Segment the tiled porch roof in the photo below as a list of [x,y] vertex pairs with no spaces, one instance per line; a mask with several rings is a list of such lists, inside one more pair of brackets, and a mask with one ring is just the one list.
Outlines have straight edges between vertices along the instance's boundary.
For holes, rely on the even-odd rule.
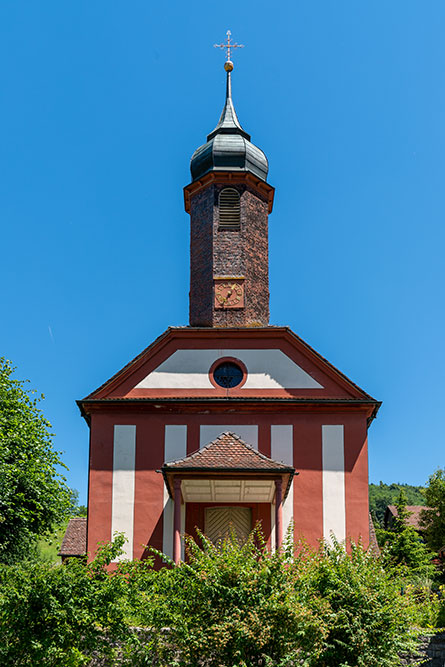
[[233,470],[247,471],[293,473],[294,468],[272,459],[260,453],[246,443],[237,435],[231,432],[224,432],[214,440],[198,451],[180,460],[164,463],[163,472],[185,470],[189,471],[220,470],[235,471]]

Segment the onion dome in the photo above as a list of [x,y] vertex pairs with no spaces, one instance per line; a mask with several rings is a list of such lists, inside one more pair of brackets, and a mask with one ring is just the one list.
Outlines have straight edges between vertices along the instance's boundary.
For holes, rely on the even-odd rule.
[[266,182],[268,171],[268,162],[264,153],[250,141],[250,135],[241,127],[234,108],[231,93],[231,73],[233,66],[230,60],[225,63],[225,68],[227,73],[226,100],[220,119],[216,127],[207,137],[207,143],[198,148],[192,156],[190,168],[193,181],[197,180],[209,172],[214,171],[232,171],[249,172]]

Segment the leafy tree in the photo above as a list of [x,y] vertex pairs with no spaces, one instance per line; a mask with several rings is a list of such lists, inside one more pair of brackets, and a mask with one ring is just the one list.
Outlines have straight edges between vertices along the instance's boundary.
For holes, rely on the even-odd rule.
[[424,528],[425,538],[430,548],[437,552],[440,549],[445,545],[445,469],[438,469],[430,477],[425,492],[425,499],[427,507],[421,514],[421,524]]
[[78,490],[71,488],[70,491],[70,502],[69,517],[87,517],[87,506],[78,504],[79,494]]
[[421,538],[413,526],[408,525],[408,519],[411,513],[407,509],[407,496],[405,490],[401,489],[396,503],[397,515],[390,530],[379,529],[376,531],[379,544],[384,547],[383,556],[385,562],[395,565],[405,565],[408,569],[407,576],[435,578],[435,568],[431,561],[433,554]]
[[408,519],[411,514],[407,509],[408,500],[407,499],[407,495],[404,489],[401,489],[399,495],[395,504],[397,511],[397,516],[394,523],[394,532],[400,533],[406,530],[408,526]]
[[78,505],[75,512],[74,516],[81,517],[87,517],[87,506],[83,505]]
[[57,466],[63,465],[57,452],[53,451],[50,430],[51,426],[37,406],[40,399],[33,396],[35,392],[25,388],[25,382],[13,377],[14,369],[8,360],[0,357],[0,562],[9,563],[19,560],[29,554],[36,542],[38,536],[49,530],[65,516],[70,505],[70,492],[65,483],[65,478],[57,472]]

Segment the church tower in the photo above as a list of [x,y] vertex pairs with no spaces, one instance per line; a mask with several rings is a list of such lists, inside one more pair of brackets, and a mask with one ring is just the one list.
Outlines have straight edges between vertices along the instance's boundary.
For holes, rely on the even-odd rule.
[[267,326],[269,321],[268,230],[268,215],[272,211],[274,188],[267,183],[268,163],[265,154],[250,141],[250,136],[240,125],[232,102],[231,85],[232,62],[228,60],[225,65],[227,79],[225,104],[218,125],[207,137],[207,143],[197,149],[191,159],[192,182],[184,189],[186,211],[190,214],[191,228],[190,325],[194,327],[234,327]]

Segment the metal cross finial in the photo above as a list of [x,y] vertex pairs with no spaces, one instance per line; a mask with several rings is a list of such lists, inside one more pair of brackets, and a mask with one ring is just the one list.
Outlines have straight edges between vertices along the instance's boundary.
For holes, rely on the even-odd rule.
[[227,49],[227,59],[226,57],[227,62],[231,62],[231,49],[238,48],[244,48],[244,45],[231,42],[231,32],[229,29],[226,34],[227,34],[227,43],[225,44],[214,44],[215,49],[216,48],[223,48]]

